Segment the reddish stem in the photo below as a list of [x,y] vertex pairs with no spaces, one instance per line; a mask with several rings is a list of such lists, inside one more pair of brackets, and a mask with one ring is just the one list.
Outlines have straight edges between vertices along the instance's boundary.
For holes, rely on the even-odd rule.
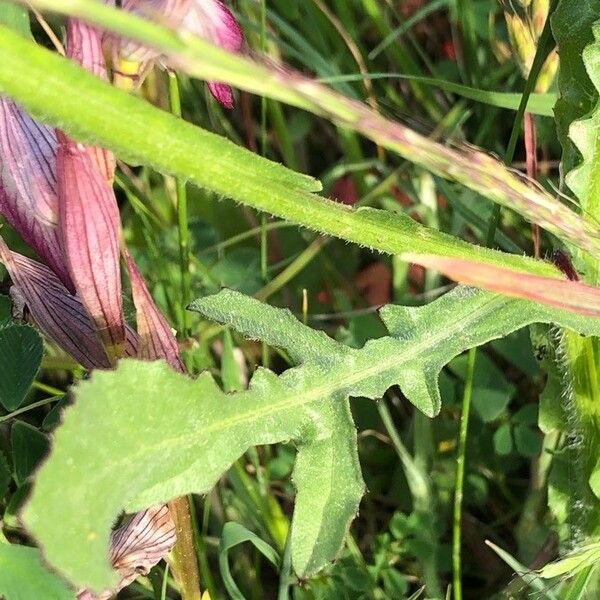
[[[535,118],[533,114],[526,112],[524,118],[524,131],[526,158],[526,169],[528,177],[532,180],[536,180],[538,171],[537,150],[537,135],[536,131]],[[534,249],[534,254],[535,258],[539,258],[541,254],[540,227],[536,224],[532,224],[532,233]]]

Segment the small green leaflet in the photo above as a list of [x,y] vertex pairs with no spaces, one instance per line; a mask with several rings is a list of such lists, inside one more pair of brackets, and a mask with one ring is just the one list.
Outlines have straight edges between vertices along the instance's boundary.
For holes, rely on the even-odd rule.
[[15,410],[22,404],[29,389],[36,376],[41,364],[43,352],[43,342],[36,330],[29,326],[19,325],[8,325],[0,328],[0,403],[9,411]]

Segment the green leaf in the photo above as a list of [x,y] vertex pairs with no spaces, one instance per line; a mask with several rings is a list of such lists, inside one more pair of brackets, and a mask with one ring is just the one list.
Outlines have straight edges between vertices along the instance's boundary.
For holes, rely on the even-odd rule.
[[[600,374],[597,367],[597,358],[600,354],[600,341],[597,337],[585,338],[567,330],[564,337],[561,360],[564,371],[563,387],[565,400],[564,405],[567,418],[564,424],[564,433],[576,442],[567,445],[571,471],[569,475],[569,511],[568,520],[576,526],[581,535],[594,540],[600,528],[600,489],[595,488],[594,481],[598,458],[598,442],[600,431]],[[577,465],[576,469],[571,465]]]
[[42,429],[47,432],[51,431],[55,427],[59,424],[62,417],[62,413],[64,408],[70,404],[71,400],[67,395],[59,398],[55,405],[52,408],[45,417],[42,423]]
[[409,587],[408,581],[404,575],[398,571],[392,568],[384,569],[381,575],[384,583],[384,587],[390,598],[399,598],[404,597],[408,591]]
[[47,452],[49,445],[48,438],[29,424],[19,421],[13,423],[11,430],[11,439],[15,480],[19,486],[24,482]]
[[225,395],[207,372],[193,381],[158,362],[122,361],[114,372],[97,371],[75,388],[76,403],[65,410],[63,424],[57,428],[51,456],[39,470],[31,499],[24,512],[24,521],[45,549],[47,559],[77,584],[104,590],[116,579],[107,562],[109,530],[122,509],[133,511],[189,493],[205,493],[250,446],[294,440],[299,451],[293,478],[299,488],[292,528],[292,564],[298,575],[305,578],[335,558],[362,495],[363,487],[357,457],[357,441],[348,406],[348,396],[377,398],[396,383],[415,405],[432,417],[440,408],[437,376],[445,364],[468,348],[480,345],[535,321],[554,322],[587,334],[600,332],[600,319],[586,318],[522,301],[460,287],[425,307],[386,306],[381,313],[391,335],[369,342],[361,349],[352,349],[303,325],[287,310],[275,309],[231,290],[193,302],[192,309],[273,346],[282,347],[299,366],[277,376],[267,369],[257,370],[247,391]]
[[[474,378],[473,409],[483,422],[490,422],[498,418],[507,407],[515,391],[514,386],[508,383],[502,371],[485,355],[481,354],[478,358]],[[464,380],[467,372],[467,356],[459,356],[449,365],[450,369]]]
[[532,458],[539,455],[542,445],[542,439],[540,433],[528,426],[523,424],[518,424],[513,428],[514,441],[517,452],[521,455],[528,458]]
[[23,401],[40,367],[43,354],[43,345],[41,337],[31,326],[10,325],[0,329],[0,402],[8,410],[12,411],[19,407]]
[[[0,36],[0,91],[16,99],[39,120],[59,127],[78,140],[107,147],[125,161],[149,165],[157,170],[183,178],[198,186],[301,225],[385,252],[401,254],[408,249],[415,253],[460,257],[480,263],[502,265],[518,271],[558,277],[558,271],[552,265],[471,245],[441,232],[424,227],[406,215],[366,208],[356,210],[310,193],[321,188],[314,179],[296,173],[236,145],[226,139],[203,130],[99,80],[67,60],[23,40],[6,30]],[[537,223],[600,256],[600,241],[595,238],[596,229],[583,222],[579,216],[549,195],[531,187],[490,156],[481,153],[470,155],[454,154],[448,146],[435,143],[405,128],[382,141],[381,136],[402,126],[382,119],[379,115],[355,113],[357,104],[332,92],[323,93],[319,101],[327,109],[335,110],[345,118],[342,126],[353,127],[376,120],[376,132],[369,135],[376,142],[437,173],[441,173],[525,214],[543,207],[543,214],[535,213]],[[250,63],[254,76],[249,77],[246,59],[224,55],[210,45],[200,42],[203,52],[194,51],[195,60],[219,57],[224,61],[241,65],[244,81],[271,82],[283,95],[301,99],[297,104],[323,112],[310,97],[311,89],[291,92],[291,81],[277,82],[278,73]],[[110,28],[127,21],[128,32],[132,26],[161,33],[160,39],[179,50],[186,45],[164,28],[95,2],[67,2],[69,10],[84,9],[110,17],[103,23]],[[37,83],[50,77],[53,85],[41,86]],[[65,9],[65,3],[53,2],[56,7]],[[319,86],[308,80],[306,85]]]
[[0,596],[6,600],[75,600],[75,594],[57,576],[46,569],[42,564],[39,550],[29,547],[5,544],[0,544]]
[[211,275],[215,282],[219,284],[214,290],[215,291],[223,287],[234,289],[241,292],[249,295],[253,295],[261,288],[264,283],[260,274],[260,254],[258,250],[253,248],[239,248],[228,252],[226,256],[215,264],[211,271]]
[[[355,429],[348,401],[335,404],[325,404],[318,409],[323,421],[309,424],[315,428],[307,442],[300,442],[292,479],[298,491],[291,534],[293,568],[300,574],[314,574],[337,556],[345,538],[353,515],[357,510],[356,498],[361,498],[364,492],[364,486],[361,475]],[[333,434],[324,436],[317,430],[323,426]]]
[[530,328],[530,334],[535,356],[543,370],[547,375],[546,384],[539,397],[539,414],[538,425],[541,431],[546,434],[552,431],[563,431],[567,419],[564,408],[562,385],[565,374],[557,359],[557,349],[559,345],[560,336],[547,325],[535,325]]
[[539,373],[539,367],[534,358],[532,348],[529,330],[524,329],[496,341],[492,342],[491,346],[495,351],[513,366],[528,376],[533,377]]
[[[598,0],[582,3],[571,0],[561,0],[556,18],[553,24],[559,45],[561,64],[560,92],[564,99],[557,106],[557,121],[563,147],[562,169],[566,174],[566,182],[578,197],[582,213],[589,222],[597,227],[600,217],[600,203],[598,197],[600,190],[600,156],[597,132],[600,122],[600,105],[597,100],[600,87],[600,27],[597,23],[600,7]],[[562,429],[569,438],[579,440],[569,448],[568,459],[577,465],[566,495],[557,489],[551,494],[557,501],[561,500],[568,517],[564,522],[575,523],[581,537],[596,538],[600,525],[600,481],[597,440],[600,433],[600,406],[598,392],[600,385],[597,362],[600,351],[600,341],[596,339],[583,339],[567,331],[561,351],[561,371],[563,387],[567,400],[564,404],[566,415]],[[573,256],[577,266],[588,282],[597,284],[600,280],[598,260],[583,251]],[[566,139],[567,130],[573,143]]]
[[238,523],[233,522],[229,522],[224,525],[219,545],[219,565],[224,584],[232,600],[245,600],[245,598],[237,586],[231,574],[229,566],[229,551],[233,548],[243,543],[250,542],[274,567],[279,568],[280,564],[280,558],[276,550],[253,533]]
[[539,572],[540,577],[547,579],[551,579],[556,577],[565,575],[570,577],[576,574],[580,571],[590,566],[597,565],[600,558],[600,543],[590,543],[569,554],[565,557],[557,561],[548,564],[541,568]]

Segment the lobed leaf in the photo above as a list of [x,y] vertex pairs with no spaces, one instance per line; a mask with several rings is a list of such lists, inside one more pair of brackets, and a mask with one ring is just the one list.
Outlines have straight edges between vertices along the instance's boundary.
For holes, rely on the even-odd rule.
[[554,322],[586,334],[600,334],[599,320],[467,288],[459,288],[424,307],[386,306],[381,313],[391,335],[368,342],[362,349],[352,349],[300,324],[287,310],[273,308],[231,290],[193,302],[192,309],[238,329],[244,334],[285,348],[300,365],[277,376],[266,368],[257,370],[247,391],[231,394],[222,392],[207,372],[194,382],[160,362],[122,361],[114,372],[97,372],[75,388],[76,404],[66,410],[63,425],[58,427],[51,457],[39,471],[30,503],[24,513],[24,521],[43,547],[48,560],[76,584],[103,590],[115,582],[107,560],[110,527],[122,509],[133,511],[192,492],[207,493],[229,466],[251,446],[294,440],[300,449],[293,477],[298,487],[297,506],[292,525],[292,563],[299,577],[312,574],[336,556],[363,492],[357,457],[355,433],[348,407],[348,396],[379,398],[390,386],[399,384],[407,397],[427,415],[433,416],[441,409],[437,378],[444,365],[464,350],[502,336],[537,321]]
[[588,114],[594,107],[597,97],[597,91],[588,74],[582,58],[584,48],[594,41],[592,27],[600,16],[600,0],[560,0],[551,18],[552,30],[557,43],[560,59],[560,68],[558,77],[559,97],[555,109],[555,115],[558,133],[563,149],[562,163],[565,174],[571,171],[578,161],[577,149],[573,145],[569,136],[572,123]]
[[[583,211],[591,218],[596,219],[600,216],[599,194],[600,190],[600,149],[597,144],[597,132],[600,125],[600,105],[596,104],[590,113],[583,119],[572,122],[569,131],[569,136],[574,144],[581,154],[582,160],[578,166],[566,174],[566,182],[578,198]],[[594,42],[584,48],[582,56],[587,75],[593,86],[593,93],[597,96],[600,85],[600,23],[593,28]]]
[[[600,105],[597,100],[600,87],[600,25],[596,24],[600,11],[600,1],[594,0],[583,3],[572,0],[560,0],[552,24],[559,48],[561,63],[559,85],[561,98],[556,107],[556,116],[559,135],[563,147],[562,168],[567,184],[577,196],[582,214],[592,226],[598,228],[600,220],[600,154],[597,141],[600,122]],[[549,503],[561,525],[567,524],[570,535],[577,535],[579,540],[596,539],[600,528],[600,462],[598,456],[597,440],[600,433],[600,405],[598,401],[600,378],[597,367],[600,345],[599,339],[583,339],[571,332],[566,332],[562,338],[560,349],[560,371],[563,394],[566,399],[562,404],[564,419],[560,421],[560,412],[554,411],[554,425],[572,442],[567,444],[566,461],[575,466],[569,476],[568,486],[562,485],[559,476],[553,476],[549,494]],[[579,250],[574,256],[575,262],[585,281],[595,284],[600,283],[600,274],[597,257]],[[554,473],[558,473],[560,462],[555,458]]]

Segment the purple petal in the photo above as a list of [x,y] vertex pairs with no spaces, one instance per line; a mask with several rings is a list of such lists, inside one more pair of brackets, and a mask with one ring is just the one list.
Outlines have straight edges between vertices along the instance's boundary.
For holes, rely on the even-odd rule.
[[136,264],[131,256],[127,253],[125,257],[129,271],[133,298],[136,309],[137,328],[140,339],[139,358],[149,360],[164,359],[176,369],[185,373],[185,368],[180,358],[178,344],[174,334],[168,323],[156,305]]
[[[108,37],[108,43],[112,49],[115,86],[135,89],[140,86],[147,72],[152,68],[153,62],[160,54],[151,48],[145,46],[134,40],[113,36]],[[162,23],[174,29],[179,27],[191,4],[192,0],[122,0],[122,9],[154,21]]]
[[87,369],[98,368],[110,368],[110,362],[96,334],[95,328],[79,298],[71,294],[53,272],[46,266],[10,250],[0,236],[0,260],[5,266],[20,296],[25,302],[36,324],[48,339],[54,342]]
[[244,39],[242,31],[234,15],[221,0],[193,0],[192,5],[183,22],[183,27],[193,33],[231,52],[239,52],[243,45]]
[[86,308],[111,359],[115,360],[121,355],[125,338],[125,325],[122,304],[122,292],[119,261],[120,227],[120,217],[114,192],[94,163],[86,147],[72,140],[63,134],[59,134],[59,146],[57,158],[57,172],[58,178],[60,226],[63,247],[70,274],[78,295]]
[[84,22],[77,19],[69,19],[67,33],[67,57],[71,59],[96,76],[104,80],[108,80],[104,57],[102,47],[102,34],[94,27]]
[[136,331],[130,326],[126,324],[126,336],[124,350],[124,356],[129,357],[137,357],[139,354],[140,342],[140,338]]
[[[231,52],[239,52],[243,46],[244,40],[242,31],[234,15],[220,0],[193,0],[191,8],[184,19],[183,27],[195,34]],[[229,85],[218,82],[209,82],[208,86],[210,91],[221,104],[227,108],[233,108],[233,94]]]
[[176,541],[175,525],[166,505],[159,505],[136,514],[130,521],[113,532],[111,536],[110,549],[110,556],[111,564],[121,578],[117,587],[98,596],[86,590],[78,592],[77,600],[108,600],[118,591],[128,585],[140,575],[148,573],[172,548]]
[[6,98],[0,98],[0,212],[18,232],[29,246],[52,268],[66,286],[73,291],[73,287],[64,259],[57,226],[58,218],[58,207],[56,173],[57,140],[54,130],[38,123],[32,119],[14,103]]
[[207,82],[208,87],[211,93],[217,100],[221,105],[228,109],[234,109],[234,101],[232,88],[229,85],[217,82]]
[[[69,19],[67,35],[67,56],[84,68],[99,78],[108,81],[102,46],[102,35],[100,31],[88,24],[76,19]],[[89,147],[88,151],[108,182],[112,184],[116,162],[114,155],[108,150],[98,147]]]
[[[240,52],[244,42],[243,33],[233,13],[219,0],[123,0],[122,8],[159,22],[163,22],[174,29],[182,28],[232,52]],[[141,83],[142,75],[147,69],[151,62],[159,56],[157,52],[136,42],[113,38],[113,58],[119,79],[135,79],[133,87],[137,87]],[[209,82],[209,90],[224,107],[233,108],[233,94],[229,85],[218,82]],[[125,68],[133,69],[133,72],[124,72]]]

